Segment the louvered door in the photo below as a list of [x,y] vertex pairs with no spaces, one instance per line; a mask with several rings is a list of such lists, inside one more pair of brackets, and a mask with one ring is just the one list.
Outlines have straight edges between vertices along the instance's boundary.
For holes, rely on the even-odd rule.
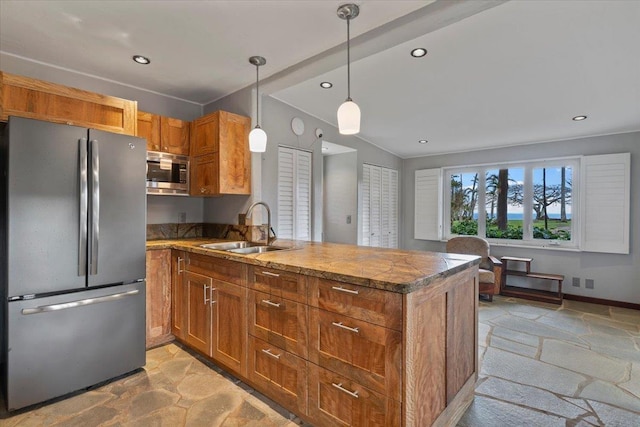
[[312,152],[285,147],[279,147],[278,178],[278,237],[283,238],[301,240],[311,240],[311,224]]

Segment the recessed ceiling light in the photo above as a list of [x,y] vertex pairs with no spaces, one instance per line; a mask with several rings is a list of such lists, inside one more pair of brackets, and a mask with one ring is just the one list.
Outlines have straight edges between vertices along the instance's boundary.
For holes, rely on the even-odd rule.
[[321,82],[320,85],[323,89],[328,89],[332,87],[334,85],[330,82],[324,81],[325,82]]
[[146,65],[150,63],[150,59],[144,56],[140,55],[134,55],[132,58],[135,62],[141,64]]
[[424,48],[416,48],[411,51],[411,55],[412,57],[419,58],[424,56],[427,54],[427,50]]
[[428,140],[424,139],[422,139],[418,141],[418,143],[423,144],[427,144],[428,142]]
[[587,119],[587,116],[586,115],[582,115],[580,116],[576,116],[571,119],[574,121],[581,121]]

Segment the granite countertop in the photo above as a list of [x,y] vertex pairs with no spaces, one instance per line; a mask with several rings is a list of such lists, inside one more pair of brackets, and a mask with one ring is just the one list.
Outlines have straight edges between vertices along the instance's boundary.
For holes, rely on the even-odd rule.
[[318,277],[401,293],[409,293],[428,285],[432,282],[479,264],[480,258],[476,256],[420,251],[378,248],[341,244],[297,241],[278,239],[274,245],[289,248],[285,250],[246,255],[236,254],[218,250],[206,249],[199,246],[205,243],[222,242],[226,240],[207,238],[173,239],[147,241],[147,249],[174,249],[267,267]]

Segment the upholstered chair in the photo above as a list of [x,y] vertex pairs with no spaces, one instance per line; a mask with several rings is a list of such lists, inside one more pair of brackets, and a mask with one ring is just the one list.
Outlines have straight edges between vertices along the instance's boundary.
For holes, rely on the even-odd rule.
[[488,300],[492,301],[494,293],[499,295],[502,277],[502,263],[497,258],[490,256],[490,245],[485,239],[474,236],[459,236],[450,239],[446,245],[446,249],[447,253],[454,253],[470,255],[476,255],[482,258],[479,267],[479,294],[487,296]]

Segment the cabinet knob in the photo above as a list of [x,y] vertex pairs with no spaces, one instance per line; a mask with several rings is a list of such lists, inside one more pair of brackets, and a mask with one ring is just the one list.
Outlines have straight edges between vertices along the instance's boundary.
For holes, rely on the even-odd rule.
[[201,193],[205,193],[206,192],[206,188],[202,187],[200,190]]
[[168,150],[168,147],[166,146],[165,145],[164,150]]

